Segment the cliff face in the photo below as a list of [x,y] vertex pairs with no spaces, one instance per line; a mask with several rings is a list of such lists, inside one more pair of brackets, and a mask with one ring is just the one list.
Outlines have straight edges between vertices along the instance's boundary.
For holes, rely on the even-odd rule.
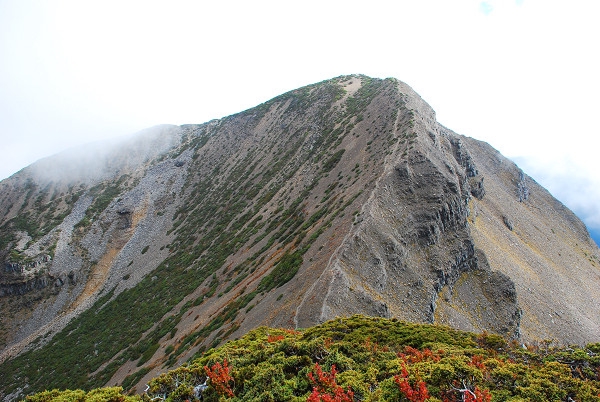
[[[91,162],[77,154],[57,156],[30,167],[0,183],[1,242],[0,307],[2,313],[0,391],[6,400],[32,390],[61,386],[89,388],[110,383],[141,387],[145,380],[219,343],[258,326],[306,327],[337,316],[357,313],[445,324],[461,329],[493,332],[526,342],[550,338],[563,342],[599,341],[600,253],[580,221],[518,168],[486,144],[456,134],[437,123],[433,110],[408,86],[394,79],[379,80],[361,76],[345,76],[296,90],[236,115],[199,125],[159,127],[102,150],[97,146]],[[56,372],[64,373],[72,382],[63,385]]]
[[[359,224],[352,228],[330,261],[327,268],[312,291],[306,294],[305,301],[313,297],[318,303],[302,304],[297,312],[298,323],[303,326],[337,316],[363,312],[388,317],[396,317],[419,322],[439,322],[462,328],[493,331],[514,338],[518,337],[521,310],[518,304],[514,284],[508,276],[490,268],[484,253],[477,249],[468,224],[471,200],[485,198],[483,180],[468,149],[461,138],[438,124],[433,111],[409,88],[400,84],[399,91],[406,96],[409,122],[401,125],[399,140],[391,148],[384,162],[383,170],[376,180],[375,187],[361,208]],[[399,132],[397,121],[393,132]]]

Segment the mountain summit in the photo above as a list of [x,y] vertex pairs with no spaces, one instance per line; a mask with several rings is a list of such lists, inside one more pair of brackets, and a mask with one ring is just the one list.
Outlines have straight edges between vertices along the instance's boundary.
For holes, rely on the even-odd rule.
[[0,315],[0,395],[7,401],[31,392],[57,387],[84,388],[120,384],[142,388],[146,380],[211,348],[261,325],[303,329],[329,319],[358,313],[424,323],[440,323],[464,330],[496,333],[525,343],[551,339],[565,344],[600,341],[600,252],[580,220],[521,170],[487,144],[457,134],[437,123],[434,111],[409,86],[397,80],[346,75],[291,91],[245,112],[203,124],[155,127],[119,143],[91,147],[45,159],[0,182]]

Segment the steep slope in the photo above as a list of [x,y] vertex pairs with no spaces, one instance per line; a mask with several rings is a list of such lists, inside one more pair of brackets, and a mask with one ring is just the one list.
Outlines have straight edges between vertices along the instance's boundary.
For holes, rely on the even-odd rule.
[[[68,320],[87,308],[107,282],[108,287],[115,287],[113,266],[123,263],[122,258],[137,258],[139,241],[153,238],[161,227],[171,224],[165,218],[147,215],[147,204],[156,202],[170,193],[180,189],[185,172],[175,168],[166,168],[155,159],[179,141],[180,127],[162,126],[144,132],[122,143],[93,144],[82,149],[69,151],[41,161],[0,183],[0,193],[3,217],[0,241],[0,256],[4,262],[4,268],[0,274],[0,299],[3,332],[0,345],[26,341],[34,335],[44,334],[53,327],[62,328]],[[157,187],[154,182],[157,175],[172,180],[166,185]],[[146,260],[149,265],[141,275],[156,267],[151,260]],[[148,170],[150,163],[156,166]]]
[[[438,124],[432,109],[405,84],[393,79],[379,80],[361,76],[344,76],[289,92],[259,106],[236,115],[198,125],[160,127],[119,144],[96,157],[85,156],[86,170],[73,157],[61,156],[35,164],[0,184],[1,254],[5,268],[0,277],[3,351],[0,356],[0,392],[7,401],[20,394],[52,387],[91,387],[124,383],[141,387],[150,377],[183,362],[206,349],[261,325],[304,328],[337,316],[357,313],[447,324],[462,329],[493,332],[527,341],[551,337],[561,342],[598,342],[599,252],[579,220],[516,167],[485,144],[458,135]],[[566,295],[573,287],[589,291],[588,295]]]
[[556,339],[565,342],[581,344],[591,340],[597,341],[600,336],[600,293],[598,285],[600,278],[600,264],[597,246],[590,238],[586,227],[575,215],[517,167],[486,144],[472,139],[464,138],[482,175],[494,179],[485,181],[486,197],[473,203],[471,217],[471,232],[475,243],[487,256],[489,264],[510,277],[515,283],[520,305],[523,310],[521,321],[521,330],[528,340]]

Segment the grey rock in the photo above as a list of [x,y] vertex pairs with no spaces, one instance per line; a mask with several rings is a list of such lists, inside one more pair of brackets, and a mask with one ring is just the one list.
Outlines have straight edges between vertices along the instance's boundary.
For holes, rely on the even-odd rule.
[[504,216],[503,214],[502,219],[506,227],[511,231],[513,231],[514,227],[514,225],[511,219],[505,215]]
[[527,200],[529,197],[530,190],[527,184],[525,176],[523,172],[519,170],[519,177],[517,185],[517,194],[519,202],[523,202]]

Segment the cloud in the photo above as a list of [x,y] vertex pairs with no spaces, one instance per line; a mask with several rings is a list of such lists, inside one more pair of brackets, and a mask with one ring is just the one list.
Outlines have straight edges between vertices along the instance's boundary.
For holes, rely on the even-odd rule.
[[39,182],[43,183],[52,181],[68,183],[84,183],[119,176],[123,170],[130,170],[149,160],[155,159],[169,150],[180,141],[181,132],[178,126],[168,125],[160,125],[143,130],[135,134],[125,137],[99,141],[72,148],[55,155],[40,160],[25,169],[30,174]]
[[494,9],[493,5],[488,2],[484,1],[480,3],[479,8],[479,9],[483,14],[488,15],[494,10]]

